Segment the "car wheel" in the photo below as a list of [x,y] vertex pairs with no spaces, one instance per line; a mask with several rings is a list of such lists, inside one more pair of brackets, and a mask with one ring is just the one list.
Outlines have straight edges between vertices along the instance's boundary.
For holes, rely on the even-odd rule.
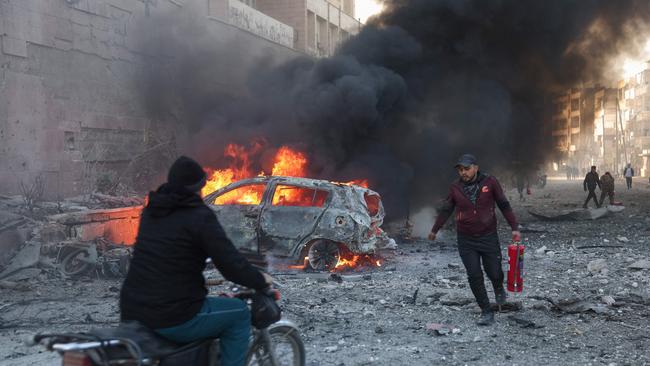
[[339,245],[334,242],[329,240],[319,239],[312,243],[308,252],[308,258],[310,266],[315,270],[321,271],[334,269],[339,260],[341,255]]

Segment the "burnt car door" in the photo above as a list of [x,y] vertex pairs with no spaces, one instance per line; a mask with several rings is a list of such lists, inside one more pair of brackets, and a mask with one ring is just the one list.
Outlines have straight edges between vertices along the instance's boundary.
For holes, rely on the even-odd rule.
[[317,223],[329,203],[331,194],[328,189],[319,187],[306,187],[285,183],[278,183],[272,189],[272,195],[268,197],[269,202],[263,207],[260,219],[261,238],[260,243],[263,249],[281,255],[289,255],[295,246],[299,245],[306,237],[312,234]]
[[266,184],[262,183],[253,183],[251,184],[238,185],[219,194],[210,198],[207,202],[216,214],[227,235],[233,243],[239,249],[258,252],[258,228],[259,220]]

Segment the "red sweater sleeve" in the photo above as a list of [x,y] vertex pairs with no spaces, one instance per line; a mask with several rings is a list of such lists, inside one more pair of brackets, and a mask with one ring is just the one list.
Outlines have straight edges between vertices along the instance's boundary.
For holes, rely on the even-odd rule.
[[447,198],[443,201],[442,205],[438,209],[438,215],[436,219],[433,227],[431,231],[437,233],[442,227],[454,211],[455,206],[455,202],[453,196],[452,188],[450,188]]
[[494,200],[512,229],[514,231],[518,230],[518,223],[515,216],[512,208],[504,193],[502,188],[500,184],[496,178],[494,178],[492,191],[494,196]]

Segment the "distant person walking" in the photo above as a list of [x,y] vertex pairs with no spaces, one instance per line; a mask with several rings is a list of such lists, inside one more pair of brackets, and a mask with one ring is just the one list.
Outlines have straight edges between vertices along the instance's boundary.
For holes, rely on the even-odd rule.
[[609,172],[605,172],[601,179],[601,186],[600,205],[602,206],[604,202],[605,197],[608,196],[610,205],[614,203],[615,185],[615,181],[613,177]]
[[586,174],[583,184],[584,191],[588,191],[589,193],[582,208],[587,208],[588,203],[592,197],[598,209],[600,206],[595,192],[596,186],[602,190],[600,181],[599,176],[596,170],[596,166],[592,166],[591,171]]
[[525,188],[527,192],[530,190],[530,183],[527,175],[523,170],[519,170],[516,174],[515,180],[516,182],[516,187],[519,194],[519,201],[525,201],[524,190]]
[[634,175],[634,169],[632,168],[630,163],[628,163],[625,168],[623,174],[625,178],[627,187],[628,190],[632,188],[632,178]]

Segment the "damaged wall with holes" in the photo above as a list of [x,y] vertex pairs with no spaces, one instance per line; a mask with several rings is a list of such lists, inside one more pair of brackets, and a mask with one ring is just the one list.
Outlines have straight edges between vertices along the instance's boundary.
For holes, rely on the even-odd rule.
[[[45,198],[54,199],[88,193],[94,190],[102,174],[118,175],[132,164],[134,159],[165,141],[172,143],[179,130],[172,130],[160,137],[159,117],[149,116],[138,93],[138,73],[147,67],[147,59],[139,48],[137,28],[144,18],[182,10],[184,2],[172,0],[1,0],[0,8],[0,194],[22,194],[21,185],[28,186],[39,179],[44,187]],[[222,0],[201,0],[193,2],[202,16],[198,21],[206,23],[223,42],[244,40],[258,49],[286,58],[295,55],[295,51],[230,25],[210,11]],[[237,93],[238,87],[232,83],[244,82],[229,76],[229,80],[218,86],[228,93]]]

